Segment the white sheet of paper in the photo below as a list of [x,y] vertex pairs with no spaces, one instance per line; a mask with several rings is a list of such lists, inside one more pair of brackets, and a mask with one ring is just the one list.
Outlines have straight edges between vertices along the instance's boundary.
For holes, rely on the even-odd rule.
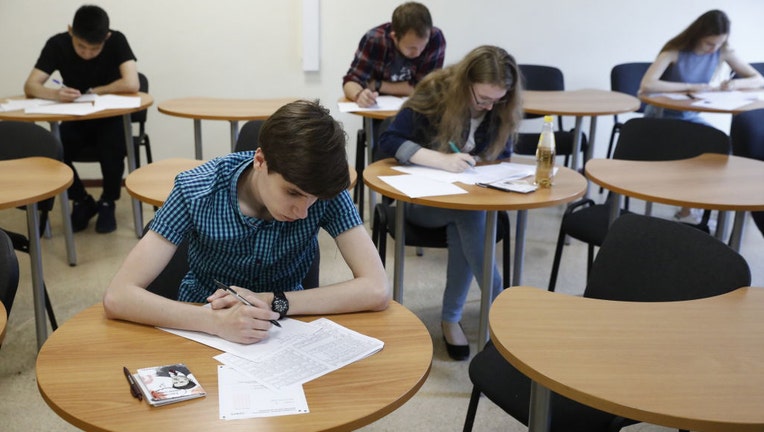
[[44,114],[67,115],[88,115],[102,110],[106,108],[96,106],[90,103],[58,103],[54,104],[44,105],[26,108],[25,113]]
[[139,96],[125,96],[109,94],[99,95],[95,98],[94,105],[103,109],[120,109],[139,108],[141,100]]
[[226,365],[218,365],[219,413],[220,419],[229,420],[299,414],[304,414],[309,412],[308,406],[302,386],[298,385],[283,388],[279,390],[268,389],[249,377]]
[[34,107],[45,105],[48,105],[56,103],[55,101],[45,99],[33,98],[31,99],[10,99],[0,105],[0,111],[14,111]]
[[534,174],[536,168],[532,165],[522,164],[507,162],[497,164],[483,165],[472,168],[460,173],[453,173],[433,168],[414,165],[400,166],[393,166],[394,170],[418,176],[426,177],[433,180],[449,182],[449,183],[460,182],[465,184],[490,183],[500,180],[511,180],[520,179],[528,176]]
[[213,358],[243,373],[269,388],[276,389],[305,383],[379,351],[385,345],[380,340],[366,336],[341,326],[325,318],[321,318],[310,323],[319,329],[311,337],[295,345],[286,345],[267,356],[259,357],[256,361],[227,352]]
[[372,111],[398,111],[406,98],[404,98],[393,96],[381,95],[383,96],[378,96],[376,105],[370,107],[364,108],[359,107],[356,102],[338,102],[338,107],[340,112],[349,112]]
[[430,196],[454,195],[468,193],[467,191],[449,182],[434,180],[423,176],[413,175],[396,175],[394,176],[380,176],[379,179],[410,197],[414,198]]
[[694,98],[701,99],[691,105],[696,106],[701,106],[724,110],[731,110],[751,103],[758,100],[760,96],[759,92],[724,91],[710,91],[708,92],[697,92],[692,94]]

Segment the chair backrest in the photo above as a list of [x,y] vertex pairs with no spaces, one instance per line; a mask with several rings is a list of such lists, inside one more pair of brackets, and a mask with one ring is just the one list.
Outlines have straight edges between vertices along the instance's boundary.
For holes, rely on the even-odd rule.
[[[131,121],[134,123],[145,123],[147,119],[147,113],[148,109],[138,111],[131,114]],[[149,93],[149,83],[147,78],[144,74],[139,72],[138,74],[139,80],[139,92]]]
[[[521,78],[524,90],[543,91],[560,91],[565,90],[563,73],[560,69],[552,66],[524,64],[519,64],[518,67],[522,76]],[[525,113],[525,118],[530,119],[542,117],[541,115]],[[558,115],[558,123],[559,130],[563,130],[562,121],[562,117]]]
[[689,300],[719,295],[751,284],[751,275],[749,267],[744,258],[724,243],[700,230],[674,221],[634,214],[623,214],[612,224],[593,264],[584,296],[609,300],[655,302]]
[[19,267],[17,257],[10,237],[2,230],[0,230],[0,301],[4,306],[7,313],[9,316],[17,290],[19,278]]
[[[633,62],[615,65],[611,70],[610,78],[611,84],[611,90],[628,94],[636,97],[640,86],[641,81],[645,73],[651,64],[650,62]],[[636,112],[643,113],[645,107],[645,103],[641,103],[639,108]]]
[[741,113],[733,116],[730,131],[730,136],[732,144],[732,153],[736,155],[760,160],[764,160],[764,109],[759,109]]
[[235,147],[235,152],[256,150],[259,146],[258,142],[260,130],[264,122],[263,120],[253,120],[245,123],[241,128],[239,132]]
[[31,122],[3,121],[0,124],[0,160],[7,160],[35,156],[47,157],[58,160],[63,160],[63,147],[59,141],[53,134],[43,127]]
[[707,125],[675,119],[647,118],[634,118],[628,120],[622,127],[616,147],[613,154],[613,159],[653,161],[658,160],[675,160],[691,158],[704,153],[730,154],[730,143],[729,138],[724,132]]

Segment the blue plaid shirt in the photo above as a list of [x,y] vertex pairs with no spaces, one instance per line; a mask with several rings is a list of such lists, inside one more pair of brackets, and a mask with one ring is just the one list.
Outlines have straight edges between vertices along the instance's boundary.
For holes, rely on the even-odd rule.
[[244,170],[252,165],[255,152],[238,152],[217,158],[194,169],[181,173],[176,177],[174,187],[165,203],[156,214],[150,228],[177,246],[185,238],[189,238],[189,272],[181,283],[178,300],[190,302],[206,302],[206,298],[215,291],[214,278],[228,285],[242,286],[256,292],[303,290],[301,283],[312,263],[318,247],[317,236],[319,228],[323,228],[334,238],[345,231],[363,223],[347,191],[330,200],[319,200],[310,207],[307,218],[292,222],[266,221],[242,214],[237,201],[237,181]]

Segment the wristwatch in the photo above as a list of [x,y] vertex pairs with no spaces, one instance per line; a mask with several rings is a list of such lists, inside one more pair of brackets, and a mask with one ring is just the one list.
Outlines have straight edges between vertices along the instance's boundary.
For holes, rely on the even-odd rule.
[[375,86],[375,91],[378,92],[380,91],[382,84],[382,80],[377,80],[374,82]]
[[279,313],[279,319],[283,319],[287,314],[289,307],[289,303],[284,293],[282,292],[274,292],[274,297],[272,302],[271,307],[273,311]]

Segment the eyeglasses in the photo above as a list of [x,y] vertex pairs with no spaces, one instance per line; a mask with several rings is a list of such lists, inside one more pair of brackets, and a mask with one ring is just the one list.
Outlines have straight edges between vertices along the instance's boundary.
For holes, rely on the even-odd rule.
[[482,101],[478,100],[477,96],[472,85],[471,84],[470,88],[475,104],[480,107],[488,107],[496,105],[500,105],[506,103],[508,99],[508,91],[502,98],[486,101]]

